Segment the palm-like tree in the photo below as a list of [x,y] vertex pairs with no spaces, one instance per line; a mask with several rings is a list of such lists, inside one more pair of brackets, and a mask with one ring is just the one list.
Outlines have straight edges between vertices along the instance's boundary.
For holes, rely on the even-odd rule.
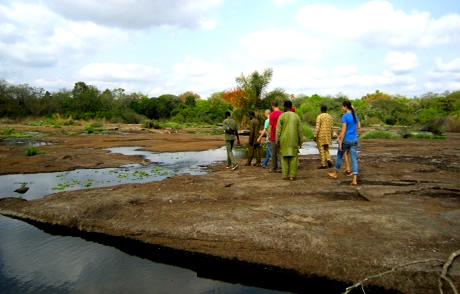
[[242,75],[236,78],[236,81],[240,88],[244,90],[247,97],[244,97],[251,101],[250,105],[254,106],[260,104],[262,96],[263,90],[268,86],[271,81],[273,74],[273,69],[269,68],[266,68],[261,75],[257,70],[247,76]]

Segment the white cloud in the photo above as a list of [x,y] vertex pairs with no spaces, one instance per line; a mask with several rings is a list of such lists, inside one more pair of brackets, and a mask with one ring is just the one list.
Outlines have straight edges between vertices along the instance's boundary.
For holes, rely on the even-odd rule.
[[404,48],[416,46],[433,46],[456,42],[460,42],[460,15],[452,14],[444,16],[436,20],[432,18],[428,12],[416,12],[406,13],[394,9],[390,3],[385,1],[371,1],[353,9],[347,10],[341,10],[333,6],[320,4],[303,6],[298,12],[296,18],[299,24],[307,31],[334,36],[341,39],[354,40],[369,46],[384,46],[392,48]]
[[240,42],[246,46],[249,55],[258,59],[277,64],[286,63],[297,63],[297,61],[301,60],[305,61],[315,59],[322,55],[322,45],[320,41],[311,38],[294,30],[270,29],[253,33],[241,37]]
[[23,65],[37,67],[50,67],[63,62],[69,63],[69,59],[79,58],[103,49],[111,44],[127,39],[129,35],[117,29],[107,29],[88,22],[80,23],[66,21],[59,16],[39,5],[18,3],[8,7],[0,5],[0,28],[4,28],[0,32],[0,59],[15,66]]
[[416,68],[418,64],[417,60],[417,56],[414,53],[410,52],[403,53],[399,52],[390,52],[386,57],[384,61],[384,65],[385,63],[390,69],[393,73],[400,74],[409,72]]
[[351,75],[357,73],[357,70],[356,66],[352,65],[339,65],[341,66],[336,66],[333,71],[336,76],[342,77],[346,77]]
[[80,75],[84,80],[89,79],[101,81],[118,82],[122,82],[133,81],[137,82],[146,81],[151,81],[160,74],[160,70],[149,66],[140,65],[136,64],[127,64],[105,63],[92,63],[83,67],[80,71]]
[[174,26],[190,28],[202,27],[206,28],[210,28],[214,22],[212,20],[215,18],[213,9],[221,4],[223,0],[170,0],[166,1],[140,0],[135,1],[129,0],[113,0],[108,3],[103,1],[85,0],[76,1],[72,0],[49,0],[44,2],[49,8],[68,19],[81,22],[90,21],[102,26],[137,29],[158,26]]
[[442,59],[441,58],[437,58],[435,61],[436,65],[436,70],[437,72],[456,73],[460,73],[460,58],[456,58],[449,62],[444,63]]
[[[193,58],[189,56],[185,58],[184,62],[176,63],[173,68],[174,72],[174,77],[170,86],[170,91],[173,93],[181,93],[187,91],[192,91],[198,93],[204,97],[214,92],[222,91],[236,85],[235,78],[238,74],[231,69],[229,65],[219,62],[211,62]],[[187,89],[181,88],[184,84],[187,85]]]

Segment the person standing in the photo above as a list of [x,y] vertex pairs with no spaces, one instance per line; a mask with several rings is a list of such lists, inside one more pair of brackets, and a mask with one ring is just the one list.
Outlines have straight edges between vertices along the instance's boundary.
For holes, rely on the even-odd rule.
[[316,126],[314,136],[314,140],[317,144],[317,147],[319,151],[321,162],[321,166],[318,167],[318,169],[325,169],[328,167],[332,167],[332,163],[330,154],[329,147],[332,143],[333,129],[333,119],[331,115],[327,113],[327,108],[324,104],[321,107],[321,114],[317,116],[316,121]]
[[285,101],[284,106],[284,113],[279,117],[276,132],[276,142],[280,147],[282,171],[283,179],[295,180],[297,176],[298,162],[298,154],[302,144],[302,133],[300,123],[300,117],[295,113],[291,111],[292,103],[291,101]]
[[255,153],[256,162],[255,162],[254,166],[260,166],[261,164],[260,143],[258,140],[259,132],[260,134],[260,124],[259,120],[255,117],[255,113],[251,111],[249,114],[250,120],[250,124],[249,145],[248,159],[246,165],[246,166],[250,166]]
[[356,130],[357,128],[358,121],[353,108],[350,101],[343,101],[342,106],[342,111],[345,113],[342,117],[342,129],[340,134],[338,138],[338,143],[339,145],[338,149],[336,162],[335,171],[331,173],[328,173],[328,176],[336,180],[341,167],[341,162],[345,151],[349,151],[352,169],[352,180],[351,185],[357,186],[358,166],[357,156],[358,144],[358,135]]
[[279,152],[279,148],[276,143],[276,131],[277,127],[278,119],[282,114],[282,111],[280,111],[278,105],[278,100],[277,102],[276,100],[272,102],[272,112],[269,117],[270,134],[269,138],[270,144],[271,142],[272,156],[272,166],[270,170],[270,172],[275,172],[279,171],[278,160]]
[[225,132],[225,138],[227,154],[227,168],[231,168],[231,170],[235,170],[238,166],[238,165],[232,151],[235,139],[237,139],[237,143],[239,146],[240,142],[240,141],[238,133],[238,128],[236,122],[231,118],[231,114],[228,110],[225,114],[225,119],[223,122],[223,128]]
[[257,140],[260,144],[262,139],[262,138],[265,134],[266,138],[266,147],[267,145],[266,152],[266,156],[264,162],[262,163],[262,167],[265,168],[266,168],[272,152],[271,145],[270,141],[268,140],[269,124],[269,118],[271,111],[272,110],[266,109],[265,111],[265,115],[266,119],[264,123],[264,128],[262,132]]

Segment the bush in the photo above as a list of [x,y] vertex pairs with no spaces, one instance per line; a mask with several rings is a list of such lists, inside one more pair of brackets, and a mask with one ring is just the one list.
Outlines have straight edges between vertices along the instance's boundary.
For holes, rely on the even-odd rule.
[[425,139],[445,139],[445,136],[441,135],[437,135],[428,133],[419,133],[415,134],[411,134],[410,137],[410,138]]
[[28,156],[34,156],[38,154],[39,153],[37,148],[33,147],[30,147],[26,149],[25,155]]
[[85,133],[90,134],[94,133],[95,132],[94,128],[90,125],[86,125],[85,128]]
[[431,132],[436,135],[442,135],[443,133],[442,129],[446,123],[447,119],[444,117],[439,117],[431,119],[430,120],[426,122],[426,124],[422,127],[421,131],[426,131]]
[[460,117],[458,114],[457,116],[449,118],[446,123],[444,129],[447,132],[455,132],[460,133]]
[[8,127],[9,128],[4,128],[3,133],[4,134],[2,135],[9,136],[14,132],[14,128]]
[[307,124],[303,124],[301,125],[302,129],[302,132],[304,136],[308,139],[313,139],[314,137],[314,133],[311,127]]
[[401,138],[401,136],[392,132],[388,131],[375,130],[371,131],[370,131],[364,134],[359,138],[363,139],[397,139]]
[[147,119],[142,122],[141,127],[151,129],[160,129],[161,127],[159,123],[157,121],[153,120],[152,120]]

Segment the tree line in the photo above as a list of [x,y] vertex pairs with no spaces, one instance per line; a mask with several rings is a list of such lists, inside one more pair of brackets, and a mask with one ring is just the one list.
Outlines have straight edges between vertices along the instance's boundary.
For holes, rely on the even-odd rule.
[[[189,91],[178,95],[168,94],[157,97],[150,97],[141,93],[127,93],[121,88],[101,91],[96,87],[80,81],[74,84],[73,90],[64,89],[52,92],[25,84],[14,85],[0,79],[0,118],[19,119],[34,117],[50,117],[57,114],[63,117],[70,117],[77,120],[104,119],[116,123],[141,123],[144,119],[159,120],[171,120],[178,123],[214,124],[222,121],[226,110],[233,111],[233,117],[244,126],[250,111],[256,111],[262,121],[263,109],[269,109],[272,102],[277,99],[281,105],[285,100],[291,100],[303,122],[313,126],[322,104],[326,106],[338,125],[340,121],[342,101],[349,98],[342,94],[334,96],[306,95],[293,96],[280,87],[268,92],[264,91],[271,81],[273,73],[272,69],[266,69],[261,73],[256,71],[246,76],[242,74],[235,79],[236,84],[234,88],[212,94],[204,100],[197,94]],[[363,126],[381,125],[418,127],[426,130],[439,129],[460,132],[460,91],[439,93],[427,93],[419,97],[408,98],[401,95],[390,95],[378,90],[373,93],[369,93],[359,99],[353,99],[352,103]]]

